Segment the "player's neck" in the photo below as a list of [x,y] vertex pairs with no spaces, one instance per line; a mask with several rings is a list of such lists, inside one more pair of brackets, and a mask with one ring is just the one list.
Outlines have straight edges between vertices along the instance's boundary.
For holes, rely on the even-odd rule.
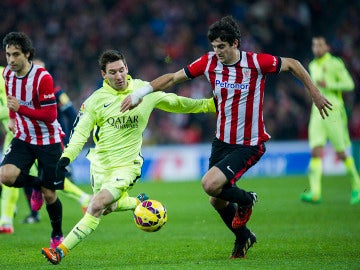
[[20,70],[16,72],[16,76],[19,77],[23,77],[28,74],[28,73],[30,70],[32,66],[32,63],[28,62],[27,62],[25,66]]
[[237,48],[236,51],[234,55],[234,57],[232,57],[231,61],[229,61],[230,63],[225,64],[228,65],[233,65],[237,63],[240,59],[240,52]]

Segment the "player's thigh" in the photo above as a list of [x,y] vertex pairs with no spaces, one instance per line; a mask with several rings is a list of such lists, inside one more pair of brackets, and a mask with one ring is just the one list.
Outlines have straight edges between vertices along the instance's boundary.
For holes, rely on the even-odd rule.
[[329,138],[329,140],[331,143],[336,152],[341,152],[346,150],[346,148],[350,146],[350,140],[349,133],[347,127],[343,122],[340,121],[328,126]]
[[91,182],[93,189],[94,194],[96,194],[103,189],[107,189],[113,196],[115,200],[119,199],[123,193],[132,188],[141,175],[141,167],[137,165],[135,166],[130,166],[114,168],[106,170],[97,168],[95,166],[91,166],[90,171]]
[[64,182],[61,180],[57,180],[55,173],[56,169],[56,165],[62,153],[62,147],[60,143],[54,143],[56,144],[45,145],[39,146],[37,145],[33,147],[36,157],[38,164],[38,175],[41,181],[43,187],[52,190],[58,190],[64,188]]
[[312,149],[318,146],[324,146],[326,143],[328,139],[328,132],[325,121],[327,121],[327,119],[322,119],[319,115],[318,117],[317,112],[312,112],[309,123],[308,132],[308,140],[310,148]]

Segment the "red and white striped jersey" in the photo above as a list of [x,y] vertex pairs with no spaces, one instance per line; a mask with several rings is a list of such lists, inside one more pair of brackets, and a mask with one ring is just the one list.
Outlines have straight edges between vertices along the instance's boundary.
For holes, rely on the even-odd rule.
[[198,59],[189,65],[184,69],[187,76],[191,79],[202,75],[206,76],[211,85],[216,103],[217,111],[216,137],[222,141],[231,144],[258,145],[270,139],[270,135],[266,132],[263,117],[263,102],[266,74],[280,72],[281,64],[281,58],[267,54],[259,54],[248,52],[240,51],[240,60],[233,65],[224,65],[219,61],[214,52],[209,52]]
[[[57,109],[52,76],[42,67],[33,64],[28,74],[22,77],[17,77],[15,73],[7,66],[3,73],[5,81],[5,85],[7,94],[16,97],[20,105],[26,107],[25,109],[32,110],[36,110],[43,109],[49,105],[48,109],[55,110],[55,116]],[[38,145],[47,145],[61,142],[62,130],[56,118],[54,121],[47,121],[36,119],[36,117],[29,117],[16,111],[15,115],[16,119],[16,130],[15,137],[31,144]]]

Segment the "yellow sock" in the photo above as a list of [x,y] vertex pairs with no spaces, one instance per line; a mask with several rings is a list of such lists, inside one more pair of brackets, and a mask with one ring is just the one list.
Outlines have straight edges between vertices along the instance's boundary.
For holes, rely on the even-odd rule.
[[309,176],[310,188],[312,193],[317,196],[321,196],[321,185],[322,165],[322,159],[320,158],[312,158],[310,159],[309,170]]
[[90,195],[85,192],[79,188],[79,187],[74,184],[67,178],[66,177],[64,183],[64,187],[63,194],[75,199],[82,205],[84,200],[84,197],[89,197],[90,199]]
[[134,210],[136,207],[140,202],[137,198],[133,197],[129,197],[128,193],[127,192],[123,192],[123,193],[117,202],[118,203],[117,207],[114,211],[119,212],[117,211],[121,211]]
[[2,185],[1,206],[1,219],[0,223],[2,224],[13,225],[13,223],[14,213],[16,208],[16,204],[18,200],[19,194],[19,189]]
[[348,156],[345,160],[344,163],[347,173],[350,177],[351,185],[353,190],[360,190],[360,182],[359,175],[356,168],[354,160],[352,156]]
[[64,254],[65,255],[78,244],[82,241],[94,231],[98,226],[100,222],[100,218],[97,218],[93,216],[88,213],[85,213],[84,217],[75,225],[71,231],[65,238],[62,243],[59,247],[63,250]]

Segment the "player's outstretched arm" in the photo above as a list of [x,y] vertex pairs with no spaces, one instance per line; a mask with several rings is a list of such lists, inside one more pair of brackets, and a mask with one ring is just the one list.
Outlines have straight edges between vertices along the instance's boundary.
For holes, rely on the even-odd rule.
[[164,111],[174,113],[216,113],[215,103],[213,98],[203,99],[195,99],[179,96],[173,93],[164,93],[160,93],[163,95],[155,107]]
[[281,57],[282,63],[281,71],[289,71],[302,82],[309,93],[315,105],[318,109],[323,119],[325,119],[325,116],[328,116],[328,110],[332,110],[332,104],[323,96],[319,90],[314,84],[309,74],[300,62],[294,59],[290,58],[285,58]]
[[129,95],[122,101],[121,108],[121,112],[125,112],[126,110],[131,109],[137,106],[141,101],[144,96],[154,91],[158,91],[167,89],[171,87],[188,79],[183,69],[182,69],[174,73],[165,74],[155,79],[148,84],[138,89]]

